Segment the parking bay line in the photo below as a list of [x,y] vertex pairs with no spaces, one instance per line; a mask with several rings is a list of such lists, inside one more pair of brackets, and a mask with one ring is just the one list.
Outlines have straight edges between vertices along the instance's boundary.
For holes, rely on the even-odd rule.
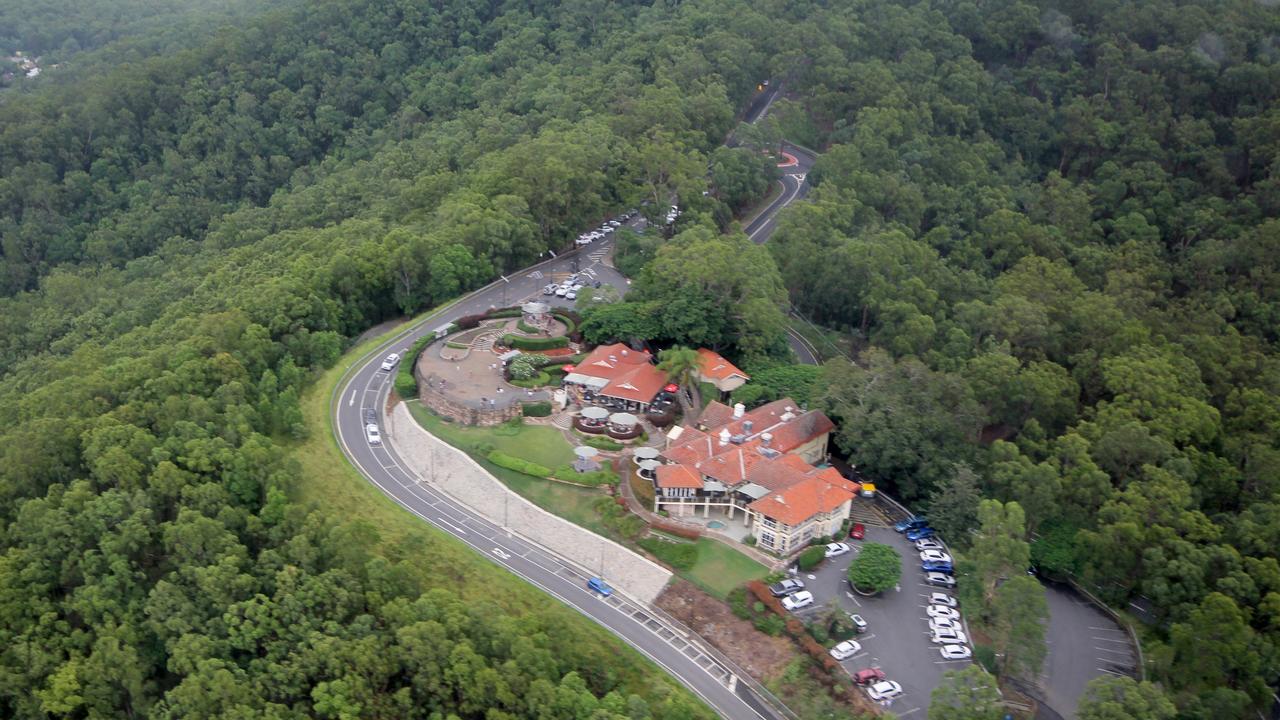
[[1129,639],[1120,640],[1091,636],[1091,639],[1098,641],[1105,642],[1109,642],[1123,644],[1129,645]]
[[1127,650],[1112,650],[1095,646],[1095,651],[1107,653],[1123,655],[1130,658],[1132,654]]

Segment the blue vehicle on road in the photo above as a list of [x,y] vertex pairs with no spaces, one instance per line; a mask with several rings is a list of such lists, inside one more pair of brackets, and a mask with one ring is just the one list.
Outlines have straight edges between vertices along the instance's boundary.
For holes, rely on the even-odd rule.
[[927,518],[920,516],[915,516],[899,522],[895,523],[894,528],[896,532],[902,533],[924,527],[928,524]]
[[919,527],[912,530],[908,531],[906,535],[907,539],[913,542],[922,539],[935,537],[936,533],[934,529],[927,527]]
[[926,561],[921,564],[922,571],[927,572],[941,572],[949,575],[954,574],[954,569],[952,563],[948,562],[930,561]]
[[602,579],[597,577],[591,577],[587,583],[587,587],[591,590],[598,593],[603,596],[607,597],[611,595],[613,591],[611,587]]

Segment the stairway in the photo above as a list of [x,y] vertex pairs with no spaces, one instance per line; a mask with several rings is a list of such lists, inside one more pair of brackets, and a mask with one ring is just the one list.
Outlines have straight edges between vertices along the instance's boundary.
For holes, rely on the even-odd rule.
[[559,414],[553,419],[552,424],[557,427],[563,430],[568,430],[572,427],[573,413],[565,411]]
[[868,526],[885,527],[891,527],[889,520],[874,502],[857,496],[852,504],[850,515],[851,520],[856,523],[861,523]]

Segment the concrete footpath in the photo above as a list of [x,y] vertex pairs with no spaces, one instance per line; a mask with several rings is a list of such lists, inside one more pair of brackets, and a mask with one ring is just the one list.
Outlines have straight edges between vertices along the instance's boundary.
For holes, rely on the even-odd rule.
[[503,526],[583,568],[587,573],[601,576],[632,598],[651,604],[671,578],[671,572],[627,548],[545,511],[509,489],[466,454],[425,431],[412,417],[403,403],[398,403],[387,419],[387,429],[392,444],[413,473],[428,485],[448,494],[494,524]]

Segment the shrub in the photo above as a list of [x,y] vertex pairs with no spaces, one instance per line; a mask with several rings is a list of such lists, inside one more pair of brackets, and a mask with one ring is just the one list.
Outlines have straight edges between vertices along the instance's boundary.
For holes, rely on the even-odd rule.
[[488,461],[495,465],[518,472],[536,477],[545,478],[551,475],[550,469],[535,463],[494,450],[487,455]]
[[692,540],[697,540],[702,536],[699,530],[674,523],[658,521],[652,521],[652,526],[660,531],[680,537]]
[[745,587],[738,587],[731,591],[728,596],[728,603],[733,614],[737,617],[745,620],[750,618],[752,614],[747,602],[747,592]]
[[474,314],[472,315],[466,315],[459,318],[454,323],[459,330],[468,330],[473,329],[479,326],[480,322],[487,317],[482,314]]
[[849,566],[848,577],[852,585],[857,589],[864,592],[882,592],[894,587],[898,584],[901,578],[901,557],[895,549],[887,545],[876,543],[866,543],[859,554]]
[[675,543],[652,537],[639,539],[637,544],[665,563],[676,569],[687,570],[695,564],[697,559],[697,546],[691,543]]
[[535,351],[568,347],[569,342],[568,337],[524,337],[512,334],[502,336],[501,343],[505,346],[517,349]]
[[975,644],[974,649],[974,658],[984,669],[993,674],[998,674],[999,669],[997,656],[993,648],[987,645]]
[[511,361],[507,367],[507,372],[510,379],[515,380],[527,380],[531,379],[537,375],[538,369],[529,355],[520,355]]
[[785,625],[783,619],[775,615],[762,615],[753,622],[753,626],[760,631],[775,637],[781,635]]
[[553,317],[563,323],[566,327],[565,335],[571,335],[576,332],[582,321],[582,317],[575,312],[565,310],[552,313]]
[[818,546],[812,546],[804,550],[799,556],[797,560],[797,565],[801,571],[806,571],[814,568],[823,561],[825,555],[825,551],[824,547]]
[[753,547],[755,546],[758,540],[756,536],[752,535],[749,535],[742,539],[743,544]]
[[512,378],[509,382],[513,385],[524,388],[535,388],[545,386],[551,382],[550,375],[544,371],[537,371],[537,374],[528,379],[520,379]]
[[495,308],[485,312],[483,317],[490,318],[504,318],[521,317],[523,314],[522,308],[515,306],[500,308]]
[[534,335],[538,335],[542,333],[541,329],[527,323],[522,319],[516,324],[518,329],[523,332]]
[[580,473],[570,465],[565,465],[555,469],[552,476],[558,479],[573,483],[595,487],[612,486],[616,485],[619,481],[617,474],[609,469]]
[[522,414],[526,417],[546,417],[552,414],[552,406],[550,402],[546,401],[531,403],[526,403],[522,405]]
[[588,436],[582,439],[583,444],[598,449],[608,451],[619,451],[625,446],[607,437],[599,436]]

